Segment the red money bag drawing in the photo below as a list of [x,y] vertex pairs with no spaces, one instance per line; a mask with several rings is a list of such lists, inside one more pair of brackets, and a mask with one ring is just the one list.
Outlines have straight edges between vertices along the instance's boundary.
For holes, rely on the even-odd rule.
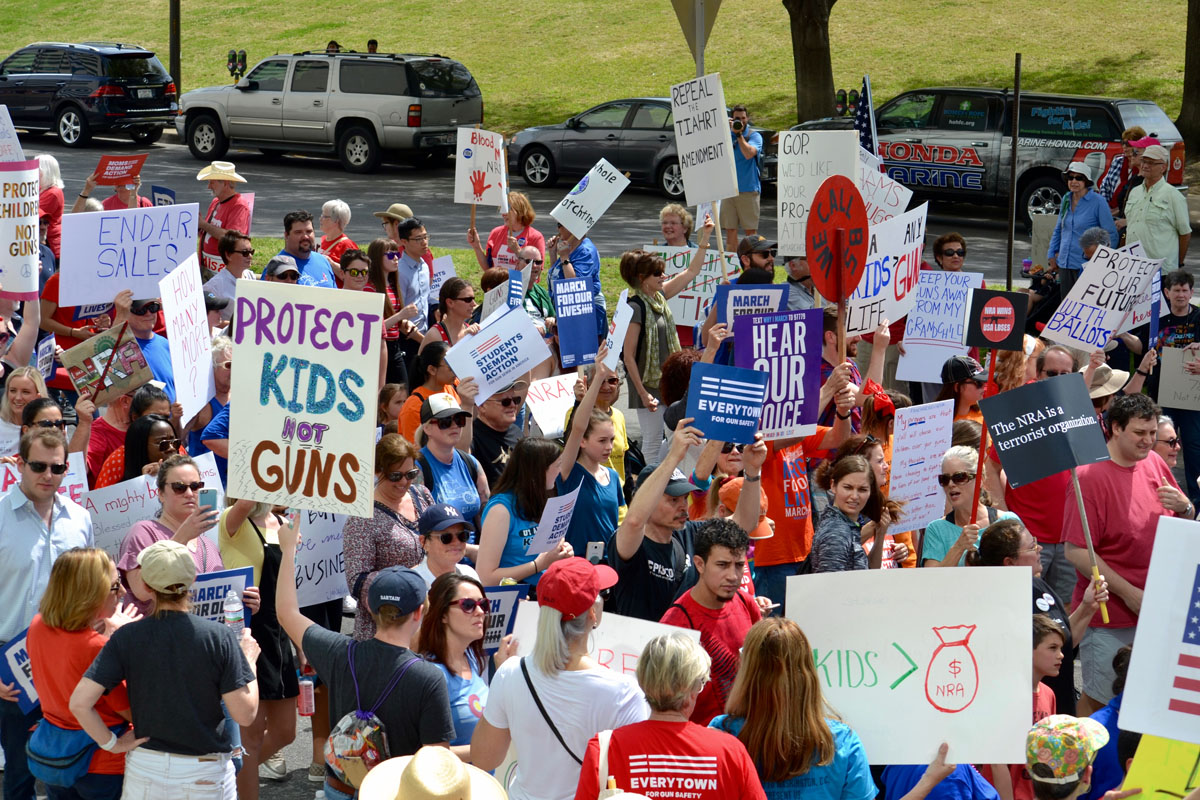
[[979,679],[976,659],[969,645],[970,636],[977,630],[975,625],[932,627],[941,644],[934,651],[927,670],[925,688],[927,700],[938,710],[948,713],[957,713],[970,706],[977,694]]

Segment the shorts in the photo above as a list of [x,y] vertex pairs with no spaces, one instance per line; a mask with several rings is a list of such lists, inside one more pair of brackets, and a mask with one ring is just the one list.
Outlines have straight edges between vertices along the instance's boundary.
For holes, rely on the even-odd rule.
[[1133,644],[1136,628],[1093,628],[1088,629],[1080,644],[1079,656],[1082,666],[1083,690],[1087,695],[1103,704],[1107,704],[1114,696],[1112,689],[1115,673],[1112,667],[1113,658],[1118,650],[1122,647]]
[[719,212],[721,228],[727,230],[757,231],[759,226],[760,212],[760,192],[740,192],[737,196],[725,199],[721,203]]
[[214,754],[202,757],[178,755],[139,747],[127,754],[122,796],[123,800],[236,800],[234,769],[230,754]]

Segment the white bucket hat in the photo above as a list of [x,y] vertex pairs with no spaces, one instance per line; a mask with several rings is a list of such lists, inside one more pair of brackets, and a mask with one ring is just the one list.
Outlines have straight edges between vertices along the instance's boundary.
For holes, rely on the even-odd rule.
[[246,179],[239,175],[236,171],[235,166],[232,162],[222,161],[214,161],[209,165],[201,169],[197,175],[197,180],[203,181],[216,180],[222,180],[236,182],[246,182]]
[[1091,166],[1081,161],[1070,162],[1070,164],[1063,175],[1065,181],[1067,173],[1078,173],[1086,178],[1089,185],[1094,182],[1094,177]]
[[446,748],[437,746],[426,746],[417,751],[416,755],[387,759],[368,772],[358,792],[359,800],[468,800],[506,800],[507,794],[497,779],[479,768],[464,763]]

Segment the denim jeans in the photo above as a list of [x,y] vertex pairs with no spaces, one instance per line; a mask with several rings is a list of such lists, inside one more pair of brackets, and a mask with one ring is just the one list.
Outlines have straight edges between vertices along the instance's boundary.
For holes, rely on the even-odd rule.
[[0,700],[0,746],[3,750],[5,760],[3,786],[3,800],[34,800],[36,780],[28,769],[25,751],[25,747],[30,737],[30,727],[43,716],[39,708],[28,714],[23,713],[16,702]]
[[325,800],[353,800],[351,799],[357,795],[350,795],[340,791],[331,786],[329,782],[325,781],[323,788]]
[[780,607],[773,610],[774,615],[783,616],[785,609],[786,587],[786,579],[795,574],[798,566],[795,562],[775,565],[763,566],[756,566],[753,577],[756,595],[769,597],[774,603],[778,603]]
[[47,795],[50,800],[120,800],[123,788],[123,775],[97,774],[88,773],[78,780],[71,787],[63,787],[47,785]]

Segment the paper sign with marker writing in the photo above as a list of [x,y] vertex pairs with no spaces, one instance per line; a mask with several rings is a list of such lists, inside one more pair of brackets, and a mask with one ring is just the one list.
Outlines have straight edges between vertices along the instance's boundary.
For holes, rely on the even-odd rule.
[[548,498],[535,534],[525,549],[528,555],[536,555],[557,548],[566,536],[582,484],[566,495]]
[[915,300],[908,313],[904,337],[905,352],[899,357],[896,379],[935,383],[941,383],[941,367],[951,356],[966,355],[968,348],[963,344],[966,313],[970,300],[971,290],[982,285],[982,273],[922,270],[919,274]]
[[[68,454],[68,469],[58,490],[58,494],[69,498],[76,503],[80,503],[87,488],[85,453],[80,452]],[[15,464],[0,463],[0,498],[16,490],[21,480],[20,468]]]
[[1162,347],[1159,367],[1160,381],[1158,400],[1164,407],[1200,410],[1200,374],[1189,374],[1184,367],[1189,364],[1193,364],[1198,360],[1194,352],[1190,353],[1183,348]]
[[708,439],[737,444],[753,443],[763,411],[769,373],[763,371],[703,363],[695,363],[689,381],[686,416],[694,419],[693,425]]
[[[1160,311],[1162,296],[1161,270],[1153,272],[1148,288],[1135,298],[1132,312],[1123,324],[1119,325],[1114,335],[1130,331],[1152,321],[1154,312]],[[1126,252],[1134,256],[1145,257],[1144,249],[1138,241],[1121,248],[1116,252]],[[1157,346],[1152,334],[1150,347]]]
[[[708,307],[714,296],[718,285],[727,278],[731,279],[740,274],[741,266],[736,253],[725,253],[725,271],[722,271],[720,253],[714,248],[705,251],[703,264],[697,276],[683,291],[668,299],[668,305],[677,326],[688,327],[705,322]],[[665,265],[664,279],[669,281],[672,277],[687,270],[698,248],[649,245],[642,248],[652,254],[663,258]]]
[[485,631],[483,639],[484,654],[491,655],[498,650],[503,638],[513,632],[519,602],[525,599],[530,587],[526,584],[486,587],[485,594],[490,606],[485,622]]
[[430,288],[430,295],[431,302],[435,299],[440,297],[441,288],[445,281],[456,276],[456,272],[453,262],[452,256],[442,256],[434,259],[432,267],[432,272]]
[[54,361],[56,350],[56,342],[54,334],[50,334],[39,342],[36,351],[36,364],[44,379],[48,381],[54,377],[55,373]]
[[39,173],[37,160],[24,161],[0,161],[0,240],[5,244],[0,254],[0,297],[16,300],[37,300],[39,289],[40,239],[39,234]]
[[575,404],[574,386],[577,376],[572,372],[531,382],[526,399],[534,418],[536,424],[545,438],[556,438],[563,434],[566,414]]
[[767,440],[785,439],[814,434],[819,413],[820,371],[823,311],[811,309],[769,314],[740,316],[735,319],[734,353],[736,366],[768,374],[766,394],[758,429]]
[[1043,336],[1055,342],[1090,352],[1103,347],[1134,313],[1137,298],[1147,292],[1154,274],[1160,271],[1162,259],[1152,259],[1123,252],[1101,245],[1085,265],[1081,274],[1044,329]]
[[1133,760],[1122,786],[1142,789],[1138,798],[1185,798],[1200,786],[1200,745],[1151,735],[1142,735]]
[[103,155],[100,160],[95,172],[97,177],[96,185],[114,186],[132,184],[140,172],[149,154],[139,154],[137,155]]
[[151,185],[151,200],[155,206],[174,205],[176,201],[176,194],[174,190],[168,188],[155,185]]
[[14,685],[19,692],[17,701],[21,711],[27,714],[39,706],[38,695],[32,679],[32,668],[26,642],[27,628],[4,645],[0,652],[0,681]]
[[[869,168],[866,162],[860,159],[860,171],[857,185],[867,208],[868,222],[873,226],[904,213],[913,195],[912,191],[876,168]],[[865,152],[860,146],[860,155]]]
[[481,403],[498,391],[510,385],[534,366],[543,362],[551,355],[544,340],[525,311],[521,308],[506,311],[494,322],[474,335],[465,336],[446,353],[445,359],[460,379],[475,377],[480,387],[476,403]]
[[714,304],[717,311],[716,322],[732,326],[738,316],[779,312],[787,307],[788,285],[768,284],[741,286],[737,284],[720,284],[716,289]]
[[888,497],[905,503],[900,519],[892,523],[889,533],[899,533],[923,528],[931,521],[945,514],[945,496],[938,483],[943,455],[950,446],[954,409],[954,401],[949,400],[897,409],[895,414],[893,446]]
[[454,199],[455,203],[476,204],[499,207],[507,192],[504,161],[505,157],[504,137],[500,134],[476,128],[459,127],[457,133],[457,143],[455,155],[455,184]]
[[801,254],[807,252],[806,228],[810,211],[818,189],[825,180],[834,175],[843,175],[856,182],[859,170],[858,135],[854,130],[840,131],[784,131],[779,134],[777,192],[778,238],[779,252],[789,254]]
[[552,217],[564,226],[575,237],[582,239],[630,183],[629,179],[602,157],[550,213]]
[[613,319],[609,326],[609,331],[606,341],[608,352],[603,363],[611,370],[616,371],[623,349],[626,336],[633,317],[633,310],[628,301],[628,289],[621,291]]
[[161,296],[175,382],[176,399],[183,407],[182,421],[192,420],[216,394],[211,347],[212,341],[200,278],[199,262],[196,254],[191,254],[178,269],[171,272],[159,284],[159,298]]
[[870,333],[886,319],[890,323],[897,322],[908,314],[916,300],[926,229],[928,203],[924,203],[918,208],[878,223],[872,223],[869,232],[865,272],[847,305],[846,330],[847,335]]
[[739,194],[733,151],[734,145],[720,74],[715,73],[674,85],[671,89],[672,116],[679,164],[688,206],[717,201]]
[[823,695],[857,733],[872,764],[914,764],[930,762],[942,742],[950,742],[949,763],[1022,763],[1030,721],[1029,678],[1032,668],[1032,647],[1013,644],[1030,641],[1029,572],[1007,568],[978,567],[967,569],[866,570],[796,576],[787,579],[786,615],[798,623],[811,644]]
[[184,204],[65,215],[63,219],[60,297],[60,305],[69,306],[111,301],[120,290],[131,289],[136,300],[157,297],[159,281],[196,251],[198,204]]
[[588,278],[567,278],[553,282],[551,293],[554,299],[561,366],[567,369],[594,363],[598,350],[593,293]]
[[[243,567],[198,574],[190,590],[191,614],[216,622],[224,622],[223,604],[228,591],[234,591],[240,598],[248,585],[253,585],[253,567]],[[243,606],[244,620],[248,628],[250,620],[250,611]]]
[[299,515],[301,538],[297,545],[295,577],[299,604],[301,608],[342,598],[348,594],[343,551],[343,530],[347,517],[343,514],[305,510],[300,510]]
[[0,162],[22,162],[26,160],[17,134],[12,122],[7,106],[0,104]]
[[488,326],[508,310],[522,307],[523,291],[523,282],[521,270],[509,269],[509,280],[499,285],[494,287],[485,294],[483,306],[481,313],[481,328]]
[[[131,331],[127,327],[117,343],[121,330],[119,326],[104,331],[63,353],[61,361],[78,393],[86,391],[96,406],[102,406],[119,396],[135,389],[151,380],[153,376],[147,361]],[[100,382],[103,376],[103,387]]]

